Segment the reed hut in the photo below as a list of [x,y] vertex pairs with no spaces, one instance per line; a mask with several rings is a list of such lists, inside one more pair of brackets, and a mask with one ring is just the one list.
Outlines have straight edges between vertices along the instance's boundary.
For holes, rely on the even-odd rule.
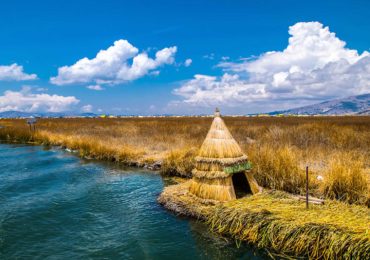
[[218,109],[216,109],[213,122],[207,135],[201,147],[198,155],[195,159],[196,163],[196,168],[192,171],[193,175],[189,190],[193,194],[200,198],[221,201],[229,201],[243,196],[248,193],[254,194],[259,192],[260,188],[254,178],[250,171],[251,166],[246,155],[242,151],[240,147],[232,136],[221,117]]

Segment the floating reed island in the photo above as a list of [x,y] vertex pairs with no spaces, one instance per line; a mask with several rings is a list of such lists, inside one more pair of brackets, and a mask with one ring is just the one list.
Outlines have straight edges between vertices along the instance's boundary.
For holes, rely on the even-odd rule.
[[311,259],[370,259],[370,217],[368,208],[360,206],[350,205],[340,202],[328,200],[323,204],[315,204],[306,209],[305,204],[298,197],[286,192],[260,188],[251,171],[251,164],[227,128],[217,109],[209,131],[195,159],[195,168],[192,172],[192,179],[179,184],[166,187],[159,197],[158,202],[168,209],[178,214],[194,217],[207,223],[212,230],[222,235],[250,243],[260,248],[267,249],[271,256],[288,257],[302,257]]
[[[226,163],[197,165],[196,155],[200,156],[200,145],[206,136],[213,117],[186,117],[78,118],[42,118],[37,121],[36,131],[30,131],[25,119],[0,119],[0,141],[60,146],[82,157],[108,161],[133,166],[157,165],[163,175],[192,177],[192,170],[197,170],[193,179],[182,179],[182,184],[167,187],[158,200],[167,207],[181,214],[193,216],[206,222],[212,230],[240,241],[245,241],[279,254],[296,257],[347,259],[369,259],[370,173],[370,116],[317,116],[301,117],[297,116],[277,117],[222,117],[242,151],[247,152],[248,157],[229,165]],[[222,178],[216,174],[217,170],[229,178],[229,198],[232,197],[231,186],[234,190],[236,199],[218,200],[203,184],[211,184],[213,188]],[[304,202],[298,200],[296,196],[304,194],[305,186],[305,172],[303,168],[310,164],[309,187],[310,195],[325,199],[325,205],[310,205],[309,211],[305,209]],[[263,190],[252,195],[253,182],[247,179],[236,185],[232,178],[244,177],[239,168],[247,169],[253,164],[253,168],[246,173],[253,176]],[[241,157],[244,153],[236,152],[231,158]],[[248,185],[246,190],[239,191],[243,183]],[[208,166],[220,169],[207,169]],[[228,189],[215,189],[220,192]],[[232,173],[231,179],[226,173]],[[203,170],[205,178],[201,178]],[[190,192],[191,184],[194,190]]]

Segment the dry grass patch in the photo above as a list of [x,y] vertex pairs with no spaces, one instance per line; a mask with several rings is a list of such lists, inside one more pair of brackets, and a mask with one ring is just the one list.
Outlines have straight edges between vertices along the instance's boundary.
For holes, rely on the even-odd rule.
[[370,189],[368,173],[365,172],[364,159],[360,157],[353,157],[353,155],[349,153],[339,153],[332,157],[324,171],[324,180],[320,188],[321,192],[324,196],[332,199],[336,199],[350,203],[365,204],[370,208]]
[[[310,165],[310,189],[313,196],[335,198],[351,203],[368,204],[370,169],[370,116],[346,116],[344,117],[300,117],[269,118],[224,117],[225,122],[231,133],[253,164],[256,178],[264,187],[277,189],[295,193],[302,193],[304,186],[303,174],[305,165]],[[79,151],[80,155],[100,159],[116,161],[128,164],[140,164],[148,162],[162,162],[162,172],[169,175],[190,176],[195,164],[194,159],[208,131],[212,118],[187,117],[183,118],[107,118],[89,119],[85,118],[65,119],[42,119],[38,121],[36,134],[31,134],[23,119],[0,120],[0,125],[5,127],[0,129],[0,140],[11,142],[33,142],[49,145],[60,145]],[[342,159],[334,159],[338,157],[343,158],[348,157],[346,165],[340,166]],[[315,179],[320,175],[325,179],[320,182]]]
[[274,149],[267,145],[256,147],[251,147],[249,151],[250,159],[254,165],[253,169],[254,175],[260,185],[274,189],[287,191],[293,193],[302,193],[305,186],[305,173],[304,169],[300,168],[299,165],[300,151],[294,147],[290,146],[285,146]]
[[161,168],[162,173],[165,175],[176,176],[191,177],[191,172],[194,167],[195,163],[194,159],[196,155],[197,151],[197,149],[193,148],[183,148],[185,149],[170,151],[166,156]]

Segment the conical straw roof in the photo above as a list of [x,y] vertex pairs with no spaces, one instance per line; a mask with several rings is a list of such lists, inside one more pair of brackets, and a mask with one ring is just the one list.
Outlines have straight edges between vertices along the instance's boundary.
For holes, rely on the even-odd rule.
[[215,116],[209,131],[200,149],[198,156],[196,157],[196,161],[199,162],[218,163],[224,165],[230,165],[237,164],[243,161],[247,161],[247,156],[243,153],[240,147],[232,136],[221,117],[218,109],[216,109]]
[[[243,152],[227,128],[221,117],[218,109],[216,109],[215,116],[210,129],[200,149],[199,154],[195,159],[196,163],[195,167],[192,172],[193,176],[189,189],[190,193],[200,198],[221,201],[228,201],[236,198],[234,187],[234,182],[232,178],[233,174],[248,174],[246,171],[250,169],[250,165],[247,160],[247,156]],[[248,182],[253,181],[252,177],[245,175],[245,181]]]

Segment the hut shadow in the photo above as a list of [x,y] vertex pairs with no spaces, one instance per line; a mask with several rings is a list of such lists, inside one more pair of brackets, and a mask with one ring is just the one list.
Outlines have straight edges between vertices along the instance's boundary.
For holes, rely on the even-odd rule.
[[252,191],[246,176],[244,172],[239,172],[232,175],[232,181],[235,193],[237,199],[244,197],[248,195],[252,195]]

